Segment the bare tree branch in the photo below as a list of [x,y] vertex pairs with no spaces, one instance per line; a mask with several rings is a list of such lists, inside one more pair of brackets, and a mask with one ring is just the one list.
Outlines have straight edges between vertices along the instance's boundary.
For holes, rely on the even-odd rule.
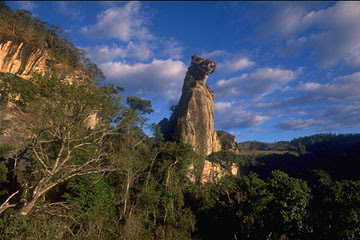
[[0,207],[0,214],[2,214],[5,210],[9,208],[14,207],[17,205],[15,204],[9,204],[9,202],[18,192],[19,194],[19,190],[15,192],[8,197]]

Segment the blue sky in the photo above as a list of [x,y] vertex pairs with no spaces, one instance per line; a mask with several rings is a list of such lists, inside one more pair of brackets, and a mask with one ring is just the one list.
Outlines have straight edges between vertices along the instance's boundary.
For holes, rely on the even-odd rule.
[[76,46],[87,51],[88,55],[103,71],[106,77],[106,82],[124,87],[126,95],[134,95],[151,100],[155,111],[150,117],[149,122],[158,122],[164,117],[170,117],[169,107],[178,102],[184,77],[192,55],[196,53],[203,57],[209,57],[217,63],[217,70],[209,77],[207,84],[213,89],[215,96],[215,129],[223,129],[235,135],[238,141],[254,140],[272,142],[319,133],[360,133],[360,2],[73,2],[68,2],[6,2],[14,9],[27,9],[35,16],[42,20],[62,27]]

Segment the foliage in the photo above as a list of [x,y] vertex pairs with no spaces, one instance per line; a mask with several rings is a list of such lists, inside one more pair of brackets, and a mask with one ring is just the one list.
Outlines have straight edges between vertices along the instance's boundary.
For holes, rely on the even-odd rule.
[[273,233],[278,236],[284,234],[291,237],[292,239],[298,237],[303,231],[305,223],[305,217],[307,213],[307,208],[309,203],[310,193],[310,188],[308,187],[306,182],[299,179],[289,177],[287,174],[278,170],[274,170],[268,180],[269,190],[274,196],[274,200],[269,203],[270,215],[270,222],[268,223]]
[[238,167],[247,165],[247,161],[240,155],[230,151],[226,150],[221,150],[217,152],[212,153],[206,158],[211,162],[219,163],[220,165],[226,169],[230,170],[231,173],[231,168],[234,163],[237,167]]
[[0,199],[2,199],[2,196],[7,193],[7,183],[9,182],[7,179],[8,170],[6,166],[6,162],[7,156],[12,149],[12,147],[8,145],[4,144],[5,145],[0,145]]
[[[32,152],[31,160],[27,162],[28,167],[26,171],[17,174],[17,178],[21,185],[26,186],[22,197],[25,202],[20,214],[27,215],[32,209],[41,196],[59,184],[75,176],[106,171],[110,170],[111,163],[105,151],[107,147],[106,137],[114,131],[110,124],[113,120],[114,114],[119,111],[118,101],[114,101],[114,97],[110,97],[107,92],[93,84],[77,85],[71,85],[58,79],[55,74],[49,79],[44,77],[39,74],[35,74],[33,80],[22,82],[22,86],[15,81],[11,81],[11,78],[5,78],[2,82],[5,95],[20,94],[20,100],[8,99],[13,102],[12,114],[17,115],[24,125],[25,130],[30,137],[30,144],[25,148]],[[88,123],[89,116],[96,114],[95,123]]]
[[137,97],[131,96],[127,98],[127,103],[130,107],[131,108],[138,111],[142,114],[149,114],[155,111],[152,109],[151,108],[151,102],[148,100],[144,100]]

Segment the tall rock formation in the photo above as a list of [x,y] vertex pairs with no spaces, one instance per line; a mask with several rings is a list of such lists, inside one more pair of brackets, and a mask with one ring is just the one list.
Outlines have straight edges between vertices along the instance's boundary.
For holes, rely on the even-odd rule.
[[193,55],[191,63],[184,80],[181,97],[179,103],[176,107],[174,112],[170,119],[167,130],[168,138],[186,143],[193,146],[195,152],[201,156],[205,157],[213,152],[221,150],[221,145],[214,127],[214,96],[212,90],[207,86],[206,81],[215,70],[217,64],[209,59],[202,59],[197,55]]
[[[208,78],[215,70],[217,64],[209,59],[203,59],[197,55],[193,55],[191,63],[184,80],[181,97],[169,121],[165,118],[160,123],[161,129],[166,139],[180,141],[191,145],[196,153],[204,158],[203,166],[199,173],[197,180],[202,183],[210,181],[214,181],[226,175],[238,175],[238,169],[234,163],[229,170],[224,168],[217,163],[211,162],[205,159],[209,154],[222,150],[222,144],[217,132],[214,128],[214,96],[213,91],[205,84]],[[222,137],[226,132],[220,132]],[[191,178],[193,182],[196,179]],[[230,140],[235,141],[235,138]],[[195,166],[190,166],[191,169]]]

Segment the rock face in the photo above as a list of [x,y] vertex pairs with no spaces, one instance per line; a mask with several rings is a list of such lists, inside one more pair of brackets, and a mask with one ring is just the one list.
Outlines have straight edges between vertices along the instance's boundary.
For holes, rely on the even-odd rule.
[[44,73],[46,66],[46,60],[50,58],[46,50],[37,48],[34,44],[19,40],[6,34],[0,33],[0,72],[6,73],[10,73],[15,74],[25,79],[29,79],[32,72],[37,71]]
[[[24,79],[30,79],[33,72],[39,72],[43,74],[50,75],[52,74],[52,70],[55,70],[59,77],[71,84],[75,82],[80,82],[85,79],[89,78],[89,74],[80,69],[74,69],[67,65],[56,61],[47,48],[40,48],[35,44],[15,36],[0,32],[0,72],[14,74]],[[47,62],[52,62],[52,64],[47,65]]]
[[221,145],[214,127],[214,96],[212,91],[206,84],[206,80],[215,70],[217,64],[209,59],[202,59],[197,55],[193,55],[191,63],[185,78],[182,90],[182,94],[179,103],[176,107],[174,112],[170,119],[167,131],[170,139],[181,141],[190,145],[193,146],[195,152],[201,156],[205,157],[213,152],[221,150]]
[[222,149],[223,150],[239,151],[238,150],[238,145],[235,136],[225,131],[219,130],[218,129],[217,134],[221,143]]
[[226,169],[220,166],[219,164],[205,160],[204,166],[202,172],[200,180],[201,183],[210,182],[216,181],[217,180],[227,175],[232,175],[237,176],[239,172],[239,169],[237,165],[236,164],[232,164],[229,170]]

